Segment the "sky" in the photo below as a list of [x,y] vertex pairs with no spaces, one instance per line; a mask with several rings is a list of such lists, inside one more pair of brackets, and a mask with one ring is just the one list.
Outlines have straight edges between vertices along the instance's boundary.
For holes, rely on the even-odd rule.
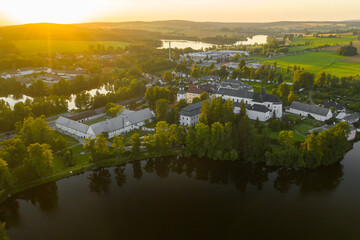
[[355,20],[360,19],[359,11],[360,7],[360,0],[302,0],[298,1],[290,0],[166,0],[0,0],[0,25],[7,25],[42,22],[67,23],[94,22],[150,21],[163,20],[180,20],[203,21],[230,22],[262,22],[285,21],[308,21],[310,20],[319,21]]

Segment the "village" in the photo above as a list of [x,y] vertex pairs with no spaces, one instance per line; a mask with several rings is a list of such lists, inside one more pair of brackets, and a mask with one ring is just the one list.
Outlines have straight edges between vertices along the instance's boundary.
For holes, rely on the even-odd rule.
[[[293,101],[289,106],[284,107],[282,102],[278,96],[266,92],[265,87],[262,88],[261,92],[254,92],[254,87],[249,84],[251,82],[262,82],[259,80],[242,78],[234,79],[230,78],[231,72],[235,69],[228,64],[224,64],[229,72],[228,77],[222,80],[219,76],[211,75],[207,75],[201,76],[197,79],[187,74],[180,72],[172,72],[178,81],[176,92],[176,102],[185,101],[188,105],[180,110],[179,117],[177,122],[179,126],[190,127],[194,127],[198,123],[201,111],[204,96],[210,100],[214,98],[220,98],[224,101],[228,100],[232,101],[234,114],[239,114],[242,102],[246,108],[247,117],[251,120],[265,123],[272,119],[281,119],[285,116],[291,119],[297,119],[298,122],[302,120],[309,119],[314,124],[308,124],[304,130],[304,124],[299,124],[299,129],[295,128],[296,133],[304,137],[313,132],[319,132],[327,130],[340,121],[344,121],[350,125],[350,132],[348,136],[349,141],[354,140],[359,131],[353,124],[359,122],[359,117],[358,113],[350,113],[343,105],[330,101],[325,101],[321,106],[297,101]],[[67,118],[62,116],[57,119],[56,124],[56,129],[62,133],[75,137],[81,141],[86,138],[94,138],[99,134],[103,133],[110,139],[117,135],[125,134],[136,129],[141,129],[151,132],[155,131],[154,127],[148,128],[149,123],[157,121],[156,113],[145,105],[146,108],[138,111],[131,111],[127,109],[119,113],[116,117],[112,118],[101,119],[105,115],[104,108],[100,109],[90,110],[82,113],[78,113]],[[221,51],[219,53],[209,52],[204,52],[189,54],[182,57],[191,58],[194,62],[207,63],[211,64],[216,61],[221,63],[237,54],[247,55],[247,52]],[[147,84],[147,88],[157,83],[161,87],[166,87],[167,83],[160,78],[148,74],[144,76],[150,80],[154,84]],[[246,63],[252,68],[260,68],[261,64]],[[95,124],[88,124],[86,123],[95,119],[99,119]],[[329,123],[329,119],[334,119],[334,122]],[[286,83],[290,85],[293,83]]]

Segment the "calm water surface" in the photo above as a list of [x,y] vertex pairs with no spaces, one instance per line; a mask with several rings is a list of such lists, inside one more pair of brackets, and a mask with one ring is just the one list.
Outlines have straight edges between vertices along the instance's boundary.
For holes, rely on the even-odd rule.
[[[208,48],[215,46],[217,46],[216,44],[212,44],[198,41],[178,40],[162,40],[162,47],[159,47],[159,49],[167,49],[169,46],[169,41],[171,41],[171,47],[174,48],[182,49],[190,47],[191,48],[197,50]],[[265,44],[267,41],[267,35],[256,35],[251,38],[247,38],[247,40],[245,41],[239,41],[234,44],[236,45],[248,45],[261,44]]]
[[[10,95],[6,97],[0,97],[0,100],[4,100],[9,103],[10,107],[13,109],[15,104],[19,102],[25,102],[27,98],[28,99],[33,100],[33,98],[29,96],[25,95],[16,96],[12,95]],[[95,96],[97,93],[102,94],[106,94],[109,92],[106,87],[107,86],[102,86],[102,87],[86,91],[84,92],[89,93],[90,93],[91,96]],[[70,96],[70,100],[68,100],[68,109],[70,110],[74,110],[78,108],[75,105],[75,100],[76,96],[77,95],[73,94]]]
[[265,167],[259,164],[249,164],[241,162],[219,161],[191,158],[170,158],[145,160],[127,164],[123,166],[96,170],[44,185],[14,196],[0,207],[0,218],[9,224],[8,234],[12,240],[23,239],[183,239],[342,239],[360,239],[360,143],[356,143],[353,150],[348,153],[342,162],[333,166],[312,171],[295,171]]

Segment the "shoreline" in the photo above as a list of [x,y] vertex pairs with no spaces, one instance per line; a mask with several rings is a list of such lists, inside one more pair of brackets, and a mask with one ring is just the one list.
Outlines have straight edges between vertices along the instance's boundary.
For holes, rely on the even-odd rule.
[[148,159],[149,158],[155,158],[175,156],[182,154],[182,148],[173,148],[157,151],[152,153],[146,152],[141,153],[137,155],[130,155],[123,157],[118,160],[113,157],[106,159],[98,163],[87,163],[79,166],[75,166],[69,167],[63,170],[50,175],[43,178],[34,180],[28,183],[15,186],[12,190],[8,192],[0,193],[0,204],[4,203],[4,202],[15,194],[19,193],[49,182],[56,181],[70,177],[93,169],[105,167],[110,167],[117,166],[135,161]]

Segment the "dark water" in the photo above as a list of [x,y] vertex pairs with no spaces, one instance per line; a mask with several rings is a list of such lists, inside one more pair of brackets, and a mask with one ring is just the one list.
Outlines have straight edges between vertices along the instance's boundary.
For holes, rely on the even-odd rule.
[[148,239],[325,239],[360,239],[360,143],[356,143],[353,150],[348,153],[342,162],[333,166],[312,171],[293,171],[240,162],[217,162],[209,160],[174,158],[148,160],[127,164],[123,166],[92,171],[38,187],[12,197],[0,207],[0,218],[9,225],[8,234],[12,240],[23,239]]

